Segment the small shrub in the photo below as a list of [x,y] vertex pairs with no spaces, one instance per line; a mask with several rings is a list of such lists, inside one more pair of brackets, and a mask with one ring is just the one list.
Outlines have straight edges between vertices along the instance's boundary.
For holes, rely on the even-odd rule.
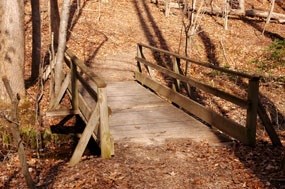
[[269,47],[269,50],[270,54],[269,59],[274,61],[278,64],[282,64],[281,65],[285,66],[285,40],[282,40],[278,39],[274,41],[273,42]]

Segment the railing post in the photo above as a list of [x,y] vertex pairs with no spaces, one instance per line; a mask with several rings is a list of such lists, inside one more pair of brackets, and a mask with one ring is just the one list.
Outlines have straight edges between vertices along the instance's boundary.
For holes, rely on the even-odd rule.
[[[180,69],[180,58],[176,57],[174,57],[173,66],[173,71],[178,74],[181,74]],[[176,79],[174,81],[174,89],[179,92],[180,90],[181,92],[181,89],[180,84],[181,84],[180,80]]]
[[259,77],[254,77],[249,80],[248,91],[248,104],[246,122],[246,127],[247,141],[248,145],[253,146],[255,145],[256,141],[256,133],[257,115],[258,104],[259,88]]
[[[137,57],[142,58],[143,58],[142,46],[138,44],[137,45]],[[141,74],[142,72],[142,70],[141,65],[139,61],[137,61],[137,64],[138,70]]]
[[72,102],[72,109],[74,110],[78,110],[78,90],[77,73],[77,68],[76,64],[72,61],[71,62],[71,86]]
[[99,129],[100,135],[100,139],[101,157],[104,158],[110,158],[112,154],[113,151],[111,141],[111,136],[109,128],[109,116],[108,112],[107,99],[106,88],[98,88],[98,99],[100,115],[100,125]]

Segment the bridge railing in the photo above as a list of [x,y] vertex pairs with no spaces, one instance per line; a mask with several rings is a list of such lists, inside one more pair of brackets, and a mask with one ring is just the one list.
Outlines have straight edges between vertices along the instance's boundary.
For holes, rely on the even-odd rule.
[[[107,102],[107,98],[106,89],[107,85],[104,80],[103,80],[93,72],[79,59],[68,49],[66,52],[66,62],[69,66],[71,70],[71,84],[68,88],[68,90],[71,95],[72,105],[72,109],[79,112],[81,116],[87,125],[84,131],[81,136],[76,148],[70,161],[70,165],[76,164],[80,159],[84,151],[91,136],[93,137],[96,142],[100,144],[101,154],[101,158],[110,158],[113,152],[110,132],[109,127],[109,111]],[[90,107],[90,102],[86,100],[79,91],[83,89],[87,92],[94,102],[94,107]]]
[[[109,127],[109,114],[110,110],[108,107],[106,89],[107,85],[104,80],[103,80],[93,72],[79,59],[70,50],[66,50],[65,57],[65,62],[67,66],[64,70],[66,73],[61,87],[59,91],[51,101],[50,109],[54,111],[48,111],[49,116],[77,114],[81,117],[86,124],[86,126],[80,137],[80,139],[70,160],[70,165],[74,165],[79,162],[84,152],[91,137],[100,145],[101,153],[101,158],[110,158],[113,153],[113,142],[111,138]],[[65,93],[69,94],[72,109],[68,110],[56,110]]]
[[[162,49],[139,43],[137,47],[137,54],[136,58],[137,62],[138,70],[135,74],[135,79],[156,92],[160,95],[166,98],[191,114],[199,118],[230,136],[248,145],[255,145],[256,141],[256,132],[257,114],[259,90],[259,76],[251,75],[216,66],[211,64],[194,60]],[[181,60],[200,66],[211,69],[234,76],[240,77],[248,80],[247,93],[246,99],[240,97],[229,93],[200,81],[190,76],[185,76],[179,72]],[[230,102],[246,110],[246,121],[244,126],[231,119],[225,117],[180,93],[180,84],[182,82],[208,93]],[[167,55],[173,63],[172,68],[159,62],[155,63],[152,62],[151,58],[146,58],[143,49],[151,50],[155,57],[155,53],[159,53],[159,55]],[[178,87],[174,90],[166,86],[155,81],[154,74],[151,70],[155,70],[165,76],[172,78]]]

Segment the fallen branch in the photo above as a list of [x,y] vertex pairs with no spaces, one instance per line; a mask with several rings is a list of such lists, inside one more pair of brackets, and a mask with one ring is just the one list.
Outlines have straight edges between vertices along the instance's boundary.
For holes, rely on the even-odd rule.
[[[230,16],[244,16],[261,18],[266,19],[268,18],[268,11],[253,9],[243,11],[242,9],[230,9],[232,10],[228,10],[227,14]],[[212,7],[213,8],[208,8],[204,7],[201,11],[207,14],[214,15],[222,16],[224,15],[224,11],[220,8],[216,8]],[[272,21],[276,21],[283,24],[285,23],[285,14],[283,14],[277,13],[272,11],[270,14],[270,18]],[[179,3],[170,3],[169,6],[171,8],[175,8],[180,9],[184,7]],[[196,12],[198,10],[194,9],[194,10],[190,8],[188,11],[194,11]],[[161,4],[160,0],[158,4]]]

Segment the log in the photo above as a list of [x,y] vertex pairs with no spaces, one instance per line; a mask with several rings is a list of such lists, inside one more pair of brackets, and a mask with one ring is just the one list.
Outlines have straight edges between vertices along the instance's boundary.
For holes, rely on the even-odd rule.
[[[242,16],[255,17],[262,18],[266,19],[268,16],[268,11],[264,10],[260,10],[254,9],[245,10],[245,12],[240,9],[232,9],[228,11],[228,15],[233,16]],[[203,8],[202,8],[201,12],[208,14],[213,15],[223,16],[223,9],[221,8],[209,8],[205,7]],[[284,22],[285,24],[285,15],[280,13],[272,12],[271,17],[272,21],[276,21],[283,24]],[[170,8],[173,8],[180,9],[184,7],[180,4],[171,2],[169,5]],[[194,10],[190,8],[188,11],[192,11]],[[197,11],[195,8],[194,11]]]
[[[240,16],[255,17],[262,18],[266,19],[268,16],[268,11],[266,11],[254,9],[247,10],[244,12],[238,9],[231,9],[230,11],[229,9],[228,15],[235,16]],[[201,12],[203,12],[208,14],[222,16],[223,14],[223,10],[218,8],[202,8]],[[285,15],[280,13],[272,12],[271,19],[276,21],[280,23],[285,23]],[[192,10],[190,9],[189,11],[194,11]],[[193,10],[195,11],[197,10]]]

